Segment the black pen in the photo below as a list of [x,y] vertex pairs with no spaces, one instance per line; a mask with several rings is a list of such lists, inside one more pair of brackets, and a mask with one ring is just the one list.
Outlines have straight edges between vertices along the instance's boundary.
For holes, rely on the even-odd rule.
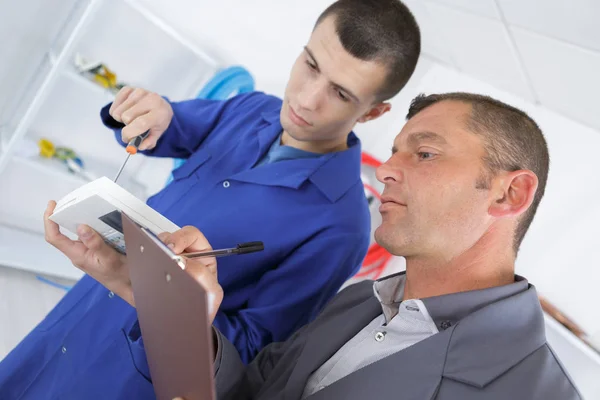
[[247,254],[264,250],[264,244],[260,240],[255,242],[248,242],[239,244],[234,248],[221,249],[209,251],[186,253],[179,254],[178,256],[189,258],[212,257],[221,257],[233,255]]

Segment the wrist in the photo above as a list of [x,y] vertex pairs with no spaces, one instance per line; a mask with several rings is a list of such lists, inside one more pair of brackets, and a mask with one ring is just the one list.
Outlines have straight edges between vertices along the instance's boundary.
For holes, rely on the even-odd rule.
[[118,295],[121,298],[128,303],[133,307],[135,307],[135,304],[131,282],[130,280],[125,281],[121,280],[116,282],[112,285],[111,291]]

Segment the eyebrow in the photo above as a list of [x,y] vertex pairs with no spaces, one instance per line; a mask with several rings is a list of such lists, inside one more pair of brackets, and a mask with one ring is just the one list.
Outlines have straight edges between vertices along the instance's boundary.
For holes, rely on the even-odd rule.
[[[357,96],[355,95],[349,90],[343,86],[332,81],[329,82],[335,87],[343,91],[351,98],[356,102],[360,102]],[[306,46],[303,47],[305,51],[309,56],[315,65],[316,69],[320,71],[318,64],[318,63],[311,50]]]
[[[408,145],[414,147],[421,142],[426,141],[433,142],[440,145],[446,145],[447,143],[446,139],[440,135],[436,133],[429,131],[424,131],[420,132],[410,133],[406,141]],[[395,154],[398,150],[395,144],[392,148],[392,154]]]

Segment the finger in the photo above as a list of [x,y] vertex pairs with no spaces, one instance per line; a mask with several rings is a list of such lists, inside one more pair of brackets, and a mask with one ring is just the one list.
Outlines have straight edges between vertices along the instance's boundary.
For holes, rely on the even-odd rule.
[[168,240],[171,235],[169,232],[163,232],[157,235],[157,236],[163,243],[167,243]]
[[214,257],[206,257],[208,258],[188,259],[186,261],[186,265],[185,270],[197,281],[202,284],[207,291],[214,291],[218,287],[218,283],[216,271],[216,261]]
[[54,211],[56,207],[57,203],[53,200],[51,200],[47,203],[47,207],[44,213],[44,219],[46,219],[50,217]]
[[85,245],[87,249],[91,250],[96,258],[103,264],[109,264],[118,257],[118,253],[106,243],[101,236],[87,225],[79,225],[77,228],[77,233],[81,242]]
[[215,257],[205,257],[198,260],[203,260],[204,262],[205,269],[207,269],[209,273],[211,273],[215,278],[216,279],[218,275],[217,274],[217,262]]
[[49,201],[46,209],[44,213],[44,225],[45,235],[46,241],[50,242],[49,238],[50,239],[54,239],[57,235],[60,235],[59,225],[55,223],[49,219],[53,213],[56,206],[56,201]]
[[149,136],[145,139],[142,142],[139,147],[139,151],[140,149],[142,151],[151,149],[155,147],[157,143],[158,139],[157,140],[157,135],[152,134],[153,131],[151,129]]
[[56,206],[56,201],[49,201],[46,209],[44,213],[44,225],[45,237],[46,241],[56,247],[56,244],[64,241],[61,237],[67,237],[61,234],[58,224],[57,224],[49,219],[53,212]]
[[117,118],[115,111],[131,94],[136,89],[131,87],[125,86],[119,91],[115,97],[115,99],[111,105],[109,109],[109,113],[113,118],[119,122],[122,122],[119,115]]
[[[129,124],[123,128],[121,132],[122,140],[124,143],[128,143],[133,138],[140,135],[150,129],[151,125],[151,120],[152,116],[151,112],[147,112],[147,113],[139,115]],[[149,137],[145,139],[142,143],[149,139],[152,134],[151,130]]]
[[[127,125],[131,124],[135,119],[145,114],[147,114],[152,110],[153,106],[151,102],[140,99],[139,101],[133,104],[128,108],[122,112],[121,117],[122,121]],[[130,96],[130,98],[136,95],[135,93]],[[127,102],[130,100],[128,98]]]
[[45,240],[64,254],[74,263],[79,263],[85,251],[81,243],[73,241],[61,233],[58,224],[57,224],[49,219],[53,212],[56,206],[56,202],[50,201],[44,214],[44,222]]
[[145,89],[137,88],[130,92],[126,98],[124,98],[120,104],[114,107],[112,114],[113,118],[126,124],[128,123],[123,119],[123,114],[136,104],[140,102],[148,93]]
[[171,248],[171,251],[174,247],[174,245],[175,244],[171,243],[170,236],[171,238],[171,233],[167,232],[164,232],[157,235],[160,240],[170,248]]
[[223,298],[223,290],[218,282],[217,275],[210,270],[199,260],[188,260],[186,270],[188,274],[205,289],[209,303],[209,307],[210,323],[214,320],[215,316],[219,309]]
[[199,251],[212,250],[212,247],[204,235],[196,228],[192,226],[186,226],[181,229],[171,234],[166,245],[173,244],[172,250],[177,254],[178,254],[184,251]]
[[185,256],[181,258],[184,260],[186,270],[190,268],[200,268],[200,266],[203,270],[207,270],[216,277],[217,271],[217,264],[216,257],[212,256],[210,257],[206,257],[186,258]]

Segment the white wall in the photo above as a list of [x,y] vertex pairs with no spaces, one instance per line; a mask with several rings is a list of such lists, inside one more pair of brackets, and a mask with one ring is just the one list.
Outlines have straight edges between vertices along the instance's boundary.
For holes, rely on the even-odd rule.
[[223,59],[242,64],[254,74],[258,89],[277,95],[282,95],[292,65],[306,43],[318,16],[332,1],[328,0],[308,0],[299,2],[267,0],[221,0],[217,2],[182,0],[140,0],[145,6],[176,26],[181,33],[201,43],[220,55]]

